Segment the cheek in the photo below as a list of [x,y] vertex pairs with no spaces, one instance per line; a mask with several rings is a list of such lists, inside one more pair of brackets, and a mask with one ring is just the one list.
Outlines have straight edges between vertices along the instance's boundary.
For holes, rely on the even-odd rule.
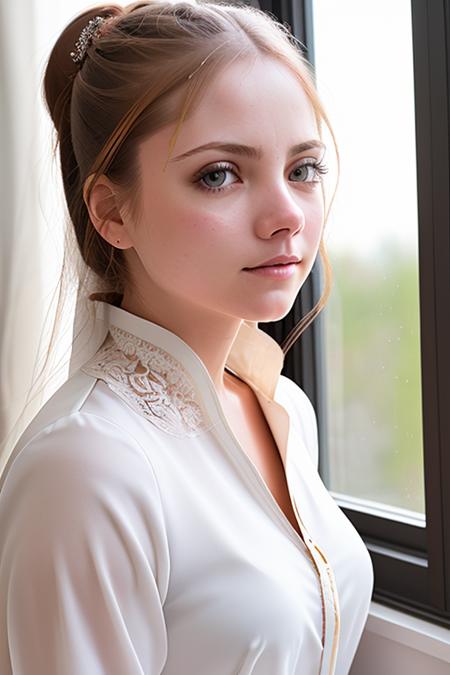
[[188,251],[197,251],[197,258],[202,257],[206,253],[213,256],[219,257],[226,249],[233,237],[233,226],[220,215],[195,209],[188,210],[184,209],[175,220],[172,227],[173,235],[184,242],[184,248]]
[[322,233],[324,216],[324,211],[322,198],[320,195],[314,204],[312,204],[305,218],[306,223],[304,231],[304,236],[312,246],[320,239]]
[[230,249],[231,244],[235,239],[228,223],[223,217],[194,208],[188,208],[168,202],[164,203],[164,210],[159,210],[157,216],[149,214],[148,219],[149,227],[146,239],[144,255],[154,271],[158,270],[158,276],[165,275],[169,272],[187,280],[193,273],[195,277],[214,272],[227,257],[226,251]]

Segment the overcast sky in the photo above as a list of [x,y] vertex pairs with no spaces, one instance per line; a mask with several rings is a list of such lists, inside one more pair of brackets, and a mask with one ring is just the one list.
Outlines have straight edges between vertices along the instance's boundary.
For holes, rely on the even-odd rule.
[[[338,192],[332,208],[326,239],[330,253],[351,249],[363,256],[371,256],[377,252],[384,238],[385,245],[395,241],[417,256],[417,211],[413,66],[410,0],[380,0],[373,2],[354,0],[321,0],[313,3],[315,32],[315,66],[318,88],[338,140],[341,162],[341,174]],[[331,136],[325,140],[331,148]]]

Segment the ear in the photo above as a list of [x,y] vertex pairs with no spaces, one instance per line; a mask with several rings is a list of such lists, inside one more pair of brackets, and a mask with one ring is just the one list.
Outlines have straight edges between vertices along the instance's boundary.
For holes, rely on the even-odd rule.
[[83,190],[83,197],[92,223],[101,236],[110,244],[117,248],[124,249],[131,248],[133,245],[130,235],[130,223],[124,221],[119,209],[118,192],[117,186],[108,178],[104,175],[101,175],[96,182],[88,198],[87,194],[89,186],[93,178],[94,174],[90,174],[85,182]]

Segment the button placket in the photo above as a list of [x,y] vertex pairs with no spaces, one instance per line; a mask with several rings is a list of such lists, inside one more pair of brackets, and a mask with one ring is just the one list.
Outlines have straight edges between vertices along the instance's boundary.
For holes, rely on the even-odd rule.
[[[293,501],[294,509],[306,545],[314,562],[319,577],[322,596],[323,626],[323,649],[319,672],[319,675],[333,675],[335,671],[337,652],[339,643],[340,627],[340,617],[337,590],[333,572],[328,560],[322,549],[315,543],[307,531],[299,513],[296,502],[294,497]],[[329,632],[331,628],[333,624],[333,633],[331,645],[329,641]],[[327,621],[327,617],[334,619]]]

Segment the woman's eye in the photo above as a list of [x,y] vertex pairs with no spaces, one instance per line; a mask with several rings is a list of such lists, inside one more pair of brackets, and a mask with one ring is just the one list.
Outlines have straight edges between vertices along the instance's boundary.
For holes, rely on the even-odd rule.
[[226,182],[226,178],[227,174],[231,174],[236,175],[232,167],[227,164],[218,164],[204,170],[195,176],[195,182],[199,188],[211,192],[217,192],[225,189],[235,181]]
[[[197,187],[208,192],[216,193],[227,189],[237,181],[232,180],[227,180],[227,175],[232,175],[237,176],[233,166],[226,163],[218,163],[201,171],[195,175],[193,180]],[[318,183],[321,179],[321,175],[326,173],[329,169],[317,159],[308,159],[300,164],[291,172],[290,176],[294,175],[295,177],[289,179],[295,182],[306,183]]]
[[[319,182],[321,179],[320,175],[327,173],[328,169],[325,165],[317,160],[309,160],[297,166],[292,172],[297,177],[293,180],[300,182]],[[308,177],[311,177],[311,180],[308,180]]]

